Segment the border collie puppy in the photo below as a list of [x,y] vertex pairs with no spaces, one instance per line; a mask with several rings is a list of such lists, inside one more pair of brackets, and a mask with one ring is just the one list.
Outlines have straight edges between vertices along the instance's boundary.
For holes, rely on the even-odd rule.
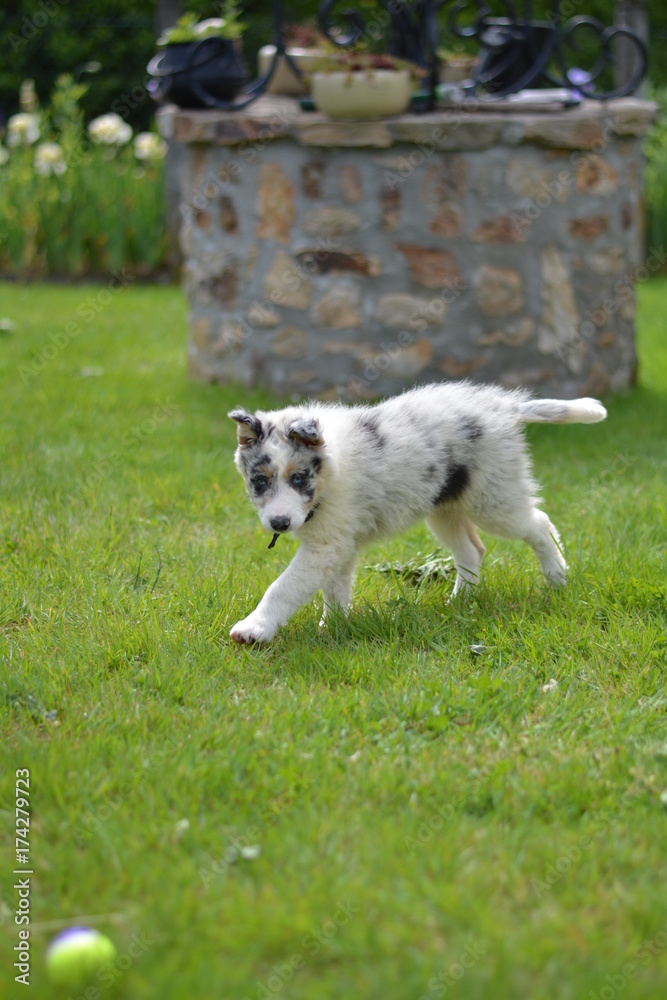
[[423,518],[436,538],[453,554],[456,569],[455,596],[478,580],[484,551],[477,529],[502,537],[522,539],[533,548],[547,581],[556,587],[565,583],[567,569],[557,531],[540,507],[523,432],[524,423],[594,423],[606,418],[606,410],[598,401],[586,398],[569,401],[533,399],[528,392],[462,382],[427,385],[371,406],[310,403],[269,412],[235,409],[228,414],[237,423],[238,439],[235,461],[263,527],[273,534],[271,548],[280,534],[292,531],[302,544],[287,568],[268,589],[254,611],[233,626],[229,636],[238,643],[267,642],[318,590],[323,592],[324,610],[349,606],[357,553],[364,544],[406,529]]

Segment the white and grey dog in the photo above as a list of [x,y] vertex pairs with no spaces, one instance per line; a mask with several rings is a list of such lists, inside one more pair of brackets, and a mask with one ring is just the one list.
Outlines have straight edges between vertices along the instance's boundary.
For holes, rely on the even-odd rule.
[[537,490],[522,429],[525,423],[591,423],[603,420],[607,411],[598,401],[586,398],[570,401],[532,399],[528,392],[462,382],[429,385],[369,407],[313,403],[270,412],[233,410],[228,415],[237,422],[238,440],[235,461],[264,528],[273,533],[272,547],[280,533],[292,531],[302,544],[287,568],[268,589],[256,609],[231,629],[231,639],[243,643],[271,641],[278,628],[321,589],[325,610],[349,605],[357,553],[363,544],[404,529],[424,518],[436,538],[452,552],[456,568],[455,595],[477,581],[485,551],[476,527],[498,536],[522,539],[532,547],[550,584],[563,585],[567,567],[561,552],[558,533],[538,504]]

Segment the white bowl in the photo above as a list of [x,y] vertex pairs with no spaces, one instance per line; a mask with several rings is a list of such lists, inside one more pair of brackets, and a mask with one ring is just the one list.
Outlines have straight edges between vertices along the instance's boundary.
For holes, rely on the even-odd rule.
[[412,88],[409,70],[370,69],[359,71],[314,72],[311,79],[311,95],[317,109],[333,118],[348,119],[363,119],[382,118],[400,114],[408,107]]

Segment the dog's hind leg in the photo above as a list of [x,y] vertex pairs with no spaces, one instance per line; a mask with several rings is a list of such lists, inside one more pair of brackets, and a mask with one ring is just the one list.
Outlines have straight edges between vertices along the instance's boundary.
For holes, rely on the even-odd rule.
[[442,510],[427,516],[426,521],[433,534],[453,555],[457,573],[455,584],[452,596],[464,592],[472,585],[477,583],[485,550],[474,525],[462,511],[451,512]]
[[567,565],[560,547],[560,537],[556,529],[546,514],[537,508],[524,506],[506,511],[501,521],[496,512],[492,518],[480,514],[478,522],[482,528],[495,536],[523,540],[532,547],[539,561],[543,573],[550,585],[555,587],[564,585],[566,581]]
[[533,549],[537,556],[543,573],[550,585],[555,586],[562,586],[566,583],[567,565],[561,550],[560,538],[557,530],[543,511],[535,508],[531,511],[531,516],[525,532],[522,537]]

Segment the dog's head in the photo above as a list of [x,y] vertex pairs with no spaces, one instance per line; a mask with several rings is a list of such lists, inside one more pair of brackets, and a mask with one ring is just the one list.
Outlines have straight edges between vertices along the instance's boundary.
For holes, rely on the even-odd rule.
[[266,414],[260,413],[252,414],[243,409],[234,409],[227,415],[237,423],[238,446],[235,455],[235,463],[244,480],[248,492],[257,509],[262,526],[269,531],[276,533],[299,529],[313,514],[321,492],[326,461],[325,446],[319,421],[313,414],[295,409]]

